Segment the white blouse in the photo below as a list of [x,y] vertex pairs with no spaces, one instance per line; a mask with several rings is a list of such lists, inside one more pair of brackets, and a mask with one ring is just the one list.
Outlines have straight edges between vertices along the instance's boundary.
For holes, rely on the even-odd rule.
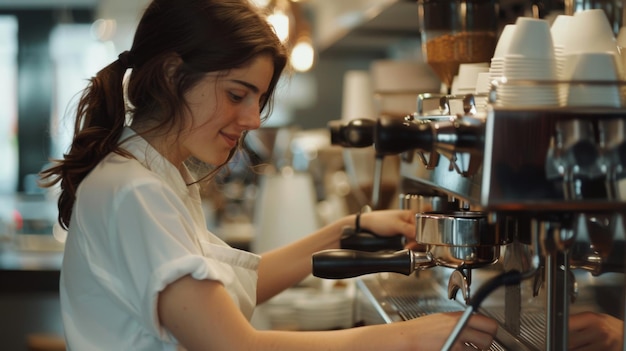
[[181,350],[175,339],[160,325],[157,312],[157,295],[170,283],[186,275],[199,279],[217,280],[223,284],[244,315],[250,318],[256,303],[257,268],[261,256],[230,247],[213,234],[207,231],[198,187],[185,185],[193,181],[191,175],[184,169],[183,174],[130,128],[126,128],[122,136],[124,149],[132,153],[136,160],[111,153],[83,180],[77,192],[62,264],[60,285],[61,305],[68,350]]

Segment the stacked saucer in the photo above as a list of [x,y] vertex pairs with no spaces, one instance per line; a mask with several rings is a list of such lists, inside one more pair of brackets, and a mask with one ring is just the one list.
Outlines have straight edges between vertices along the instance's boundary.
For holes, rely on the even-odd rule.
[[316,293],[316,289],[306,288],[292,288],[286,290],[272,298],[263,305],[264,311],[268,318],[271,329],[278,330],[299,330],[300,328],[299,321],[295,312],[294,314],[294,306],[296,301],[306,298]]
[[498,80],[504,76],[504,58],[507,53],[510,44],[511,38],[515,30],[515,24],[507,24],[504,28],[498,40],[490,65],[489,69],[490,77],[490,81],[494,80]]
[[475,93],[478,76],[480,73],[489,72],[489,64],[486,62],[483,63],[464,63],[459,65],[459,73],[454,78],[451,89],[452,94],[461,96]]
[[562,74],[565,57],[566,45],[572,32],[572,22],[573,16],[565,15],[560,15],[555,18],[552,24],[550,29],[553,42],[554,48],[555,57],[557,62],[557,69],[559,78],[562,78]]
[[321,330],[344,329],[349,328],[353,326],[353,298],[342,292],[322,292],[305,298],[299,299],[294,302],[294,307],[298,324],[301,330]]

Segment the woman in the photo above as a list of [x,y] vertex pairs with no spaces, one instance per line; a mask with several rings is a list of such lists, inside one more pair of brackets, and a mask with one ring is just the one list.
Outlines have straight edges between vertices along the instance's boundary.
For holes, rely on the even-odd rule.
[[[230,248],[206,229],[200,204],[199,183],[186,168],[189,160],[214,166],[213,172],[228,163],[247,131],[259,128],[287,59],[284,48],[266,22],[246,0],[154,0],[146,10],[136,31],[132,48],[92,78],[78,105],[73,144],[64,158],[42,173],[48,187],[60,182],[59,222],[68,232],[60,285],[62,310],[68,348],[78,350],[327,350],[439,350],[459,318],[459,314],[440,314],[400,323],[335,331],[312,332],[256,331],[249,322],[255,303],[261,303],[311,274],[311,253],[339,246],[340,228],[355,223],[355,216],[349,216],[324,227],[298,242],[260,256]],[[360,226],[383,235],[402,233],[411,239],[414,232],[413,217],[409,211],[391,210],[363,214]],[[477,315],[471,318],[454,346],[461,351],[467,342],[487,349],[498,327],[493,320]],[[132,68],[124,101],[122,81],[127,68]]]

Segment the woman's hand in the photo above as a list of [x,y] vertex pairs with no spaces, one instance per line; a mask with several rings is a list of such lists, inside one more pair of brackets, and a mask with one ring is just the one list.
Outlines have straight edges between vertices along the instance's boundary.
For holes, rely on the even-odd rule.
[[622,321],[612,316],[606,314],[590,312],[583,312],[571,315],[569,321],[569,338],[568,342],[569,346],[569,350],[582,351],[593,351],[597,350],[610,351],[623,350],[623,335],[624,325]]
[[407,238],[407,242],[414,241],[416,232],[415,219],[415,212],[410,210],[379,210],[361,214],[360,223],[360,227],[368,230],[371,232],[381,236],[391,236],[401,234]]
[[[440,350],[447,340],[461,317],[462,312],[454,312],[452,313],[439,313],[425,316],[410,320],[406,322],[413,328],[414,342],[418,349],[431,350]],[[475,314],[470,317],[468,321],[457,338],[451,350],[487,350],[492,343],[498,329],[498,325],[496,321],[483,315]]]

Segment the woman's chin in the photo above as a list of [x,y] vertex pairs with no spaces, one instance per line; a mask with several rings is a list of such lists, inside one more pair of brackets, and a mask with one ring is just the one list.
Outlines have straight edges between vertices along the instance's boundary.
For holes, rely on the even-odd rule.
[[210,154],[194,155],[196,159],[208,165],[217,167],[222,165],[227,162],[231,153],[231,149],[225,149],[218,152],[211,152]]

